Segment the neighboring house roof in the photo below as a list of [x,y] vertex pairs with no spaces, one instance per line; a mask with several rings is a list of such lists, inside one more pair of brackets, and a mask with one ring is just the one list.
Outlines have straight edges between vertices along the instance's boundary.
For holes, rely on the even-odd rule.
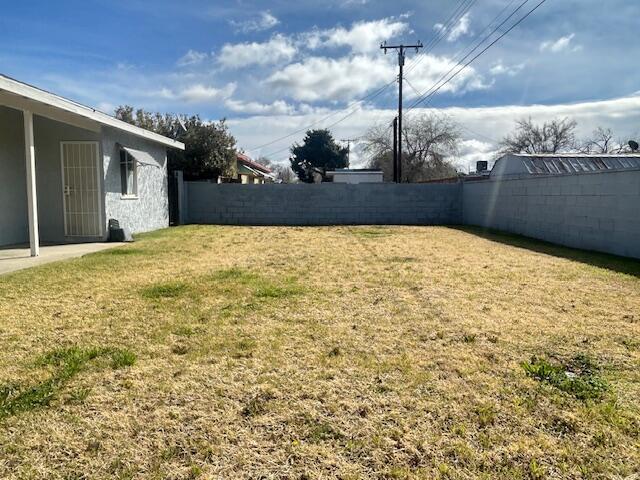
[[270,174],[273,172],[269,168],[259,163],[254,161],[246,155],[238,152],[237,156],[238,162],[239,162],[253,170],[257,170],[263,174]]
[[4,97],[10,105],[18,104],[23,105],[25,110],[41,104],[42,108],[34,109],[33,113],[44,116],[53,109],[81,117],[95,123],[108,126],[154,142],[181,150],[185,149],[184,144],[169,138],[135,126],[92,108],[35,87],[0,74],[0,106]]
[[555,175],[624,170],[640,169],[640,154],[594,154],[562,153],[560,154],[511,154],[501,157],[494,166],[490,176],[525,175]]

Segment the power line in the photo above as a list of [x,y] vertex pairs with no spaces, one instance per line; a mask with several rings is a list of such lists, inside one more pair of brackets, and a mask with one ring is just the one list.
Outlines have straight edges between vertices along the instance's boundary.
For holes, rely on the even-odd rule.
[[[438,35],[429,43],[427,52],[431,50],[442,40],[453,24],[457,23],[461,19],[478,0],[461,0],[448,19],[443,23],[443,27]],[[317,125],[340,113],[351,109],[351,105],[343,109],[335,111],[323,118],[313,122],[304,127],[276,139],[250,149],[250,151],[258,150],[269,146],[308,130],[309,128]],[[395,83],[396,79],[393,80],[379,89],[359,99],[355,103],[362,103],[374,96],[377,98],[378,92],[382,92]],[[412,63],[407,68],[407,72],[412,71],[426,56],[426,51],[425,54],[417,56]],[[353,114],[349,114],[342,119],[348,118]],[[335,122],[333,126],[341,122]],[[279,153],[283,150],[281,150],[274,153]]]
[[[349,118],[359,111],[360,109],[357,107],[335,122],[325,127],[328,131],[329,130],[338,124]],[[285,147],[265,155],[267,157],[276,155],[290,149],[290,146]],[[384,87],[385,88],[381,90],[374,96],[370,99],[373,100],[383,93],[391,84],[395,83],[395,79],[394,81]],[[280,139],[281,140],[288,138],[298,133],[306,131],[309,127],[304,127],[306,128],[300,130],[293,134]],[[340,113],[344,112],[344,110],[339,110],[334,113]],[[315,122],[316,125],[321,122]]]
[[[353,104],[343,109],[335,111],[319,120],[313,122],[301,129],[292,132],[286,135],[251,149],[249,150],[257,150],[274,144],[303,132],[307,130],[311,127],[319,124],[340,113],[353,107]],[[376,98],[380,94],[394,83],[396,79],[386,84],[377,90],[354,102],[358,104],[372,98]]]
[[[413,110],[418,105],[428,98],[431,99],[436,93],[461,72],[507,35],[546,2],[546,0],[542,0],[533,8],[529,11],[490,44],[475,56],[442,84],[438,86],[439,82],[450,73],[475,51],[496,32],[526,4],[530,0],[526,0],[517,8],[499,25],[486,37],[476,45],[476,47],[464,57],[448,72],[439,80],[424,94],[420,95],[418,99],[409,109],[409,111]],[[483,31],[485,31],[496,21],[500,18],[506,9],[510,7],[515,1],[510,2]],[[480,135],[494,142],[496,141],[484,135]],[[429,93],[428,97],[424,96]],[[470,129],[466,129],[474,133]]]
[[[536,6],[529,11],[497,38],[481,51],[465,64],[456,72],[442,83],[437,88],[433,87],[418,98],[409,109],[410,110],[414,109],[421,103],[427,99],[431,99],[437,92],[458,75],[476,60],[508,34],[516,27],[520,24],[546,2],[546,0],[541,0]],[[445,77],[458,66],[476,50],[516,13],[519,10],[530,0],[525,0],[510,16],[497,27],[456,65],[445,75]]]
[[[443,26],[440,30],[440,33],[433,38],[427,45],[423,54],[418,57],[412,66],[408,67],[406,73],[409,73],[415,69],[428,55],[450,32],[451,27],[459,22],[470,10],[478,0],[463,0],[447,22]],[[460,7],[464,7],[459,12]],[[464,5],[467,1],[468,3]]]

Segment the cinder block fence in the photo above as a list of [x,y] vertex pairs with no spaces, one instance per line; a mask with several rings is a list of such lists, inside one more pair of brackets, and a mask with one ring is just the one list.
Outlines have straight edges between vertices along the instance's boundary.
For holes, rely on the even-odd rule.
[[640,171],[626,170],[556,176],[532,177],[508,180],[496,180],[465,183],[463,189],[463,224],[476,225],[509,232],[576,248],[598,251],[624,256],[640,258]]
[[200,182],[186,182],[185,187],[186,218],[189,223],[247,225],[311,225],[366,224],[426,225],[439,224],[460,224],[462,217],[462,184],[445,185],[413,184],[398,185],[389,183],[352,185],[335,183],[315,184],[261,185],[215,184]]
[[323,184],[263,185],[215,184],[203,182],[185,182],[181,189],[181,217],[184,223],[244,225],[364,225],[368,224],[413,225],[474,225],[505,231],[572,247],[640,258],[640,169],[554,176],[531,177],[450,184]]

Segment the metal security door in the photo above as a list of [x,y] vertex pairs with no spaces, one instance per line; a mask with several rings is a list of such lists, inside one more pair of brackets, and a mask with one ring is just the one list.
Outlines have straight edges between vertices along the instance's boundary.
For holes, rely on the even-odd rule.
[[65,235],[73,237],[102,237],[101,218],[101,200],[99,154],[99,147],[97,142],[61,142],[61,149]]

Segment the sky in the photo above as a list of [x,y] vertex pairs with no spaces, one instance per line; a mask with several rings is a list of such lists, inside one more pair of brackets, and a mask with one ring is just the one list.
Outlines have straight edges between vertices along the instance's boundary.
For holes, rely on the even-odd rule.
[[[194,0],[35,0],[3,4],[0,20],[0,73],[110,113],[122,103],[153,111],[198,115],[207,120],[225,119],[240,148],[255,157],[265,156],[276,162],[286,163],[290,144],[301,141],[306,129],[330,127],[336,139],[361,139],[373,125],[390,125],[397,107],[397,56],[381,52],[380,43],[414,43],[421,40],[427,49],[406,54],[405,108],[408,116],[434,111],[448,115],[460,125],[462,136],[458,164],[463,171],[472,168],[476,160],[491,160],[499,140],[512,130],[516,119],[531,117],[536,122],[569,116],[578,122],[578,135],[586,137],[598,126],[612,128],[623,141],[640,137],[640,43],[637,38],[640,4],[635,0],[549,0],[431,97],[411,110],[411,105],[457,65],[459,60],[525,0],[322,0],[214,1]],[[540,2],[529,0],[475,54]],[[361,141],[354,142],[351,166],[364,166],[368,160]]]

